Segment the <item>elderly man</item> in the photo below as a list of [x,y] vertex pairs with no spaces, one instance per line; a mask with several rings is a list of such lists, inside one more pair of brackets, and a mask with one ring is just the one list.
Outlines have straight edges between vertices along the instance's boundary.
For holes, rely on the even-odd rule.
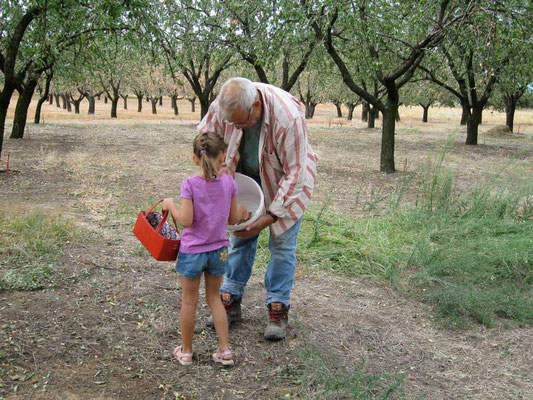
[[236,171],[251,177],[259,183],[265,195],[266,214],[242,231],[232,233],[229,255],[229,264],[221,290],[221,297],[226,309],[229,323],[242,320],[241,301],[254,264],[258,235],[265,228],[270,227],[269,248],[271,255],[264,278],[269,319],[264,335],[267,340],[279,340],[285,337],[290,305],[290,294],[293,286],[296,264],[296,245],[303,214],[311,198],[316,176],[316,156],[307,140],[305,116],[302,104],[288,92],[271,85],[252,82],[244,78],[231,78],[223,85],[219,95],[197,128],[201,132],[216,132],[223,137],[228,146],[224,171],[233,175]]

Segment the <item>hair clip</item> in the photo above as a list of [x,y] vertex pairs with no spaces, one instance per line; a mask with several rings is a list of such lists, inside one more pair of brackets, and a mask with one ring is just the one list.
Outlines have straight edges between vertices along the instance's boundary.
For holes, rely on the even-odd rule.
[[206,149],[201,149],[200,152],[201,156],[202,155],[206,154]]

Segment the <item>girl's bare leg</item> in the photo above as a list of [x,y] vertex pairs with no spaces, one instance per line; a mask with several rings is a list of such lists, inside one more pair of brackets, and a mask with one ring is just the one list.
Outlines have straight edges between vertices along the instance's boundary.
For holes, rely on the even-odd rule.
[[219,350],[225,350],[229,349],[228,334],[228,325],[226,312],[220,297],[220,288],[223,280],[223,276],[215,277],[205,273],[206,300],[207,300],[211,313],[219,342]]
[[[181,301],[180,322],[180,327],[182,339],[182,353],[192,353],[192,342],[194,331],[196,310],[198,299],[199,287],[201,279],[199,278],[192,280],[185,277],[181,276],[182,297]],[[184,361],[190,361],[187,357]]]

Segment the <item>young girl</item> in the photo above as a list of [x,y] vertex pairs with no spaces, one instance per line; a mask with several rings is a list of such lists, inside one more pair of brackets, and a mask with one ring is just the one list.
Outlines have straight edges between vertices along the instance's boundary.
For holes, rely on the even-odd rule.
[[228,325],[225,308],[222,304],[219,291],[227,263],[227,247],[229,243],[226,233],[226,224],[234,224],[247,217],[248,212],[237,204],[235,180],[230,176],[218,173],[224,161],[226,146],[222,138],[215,133],[202,133],[193,140],[193,162],[201,168],[201,173],[183,180],[181,188],[181,205],[178,210],[171,197],[163,200],[163,210],[169,210],[172,215],[184,228],[181,234],[181,241],[176,270],[180,275],[182,291],[182,299],[180,317],[180,326],[182,338],[182,345],[174,349],[173,355],[183,366],[191,365],[193,356],[192,343],[200,281],[203,273],[205,280],[206,299],[212,314],[219,341],[218,351],[213,354],[213,360],[224,365],[234,365],[228,341]]

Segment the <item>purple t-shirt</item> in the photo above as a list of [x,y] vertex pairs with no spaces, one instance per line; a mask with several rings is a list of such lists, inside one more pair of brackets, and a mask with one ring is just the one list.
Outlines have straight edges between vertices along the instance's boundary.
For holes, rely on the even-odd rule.
[[230,175],[223,174],[218,178],[207,181],[202,176],[193,176],[186,179],[182,182],[180,197],[192,200],[194,213],[192,225],[183,229],[181,235],[180,252],[187,253],[198,253],[216,250],[229,244],[226,232],[226,226],[228,222],[232,197],[237,196],[237,188],[234,180]]

